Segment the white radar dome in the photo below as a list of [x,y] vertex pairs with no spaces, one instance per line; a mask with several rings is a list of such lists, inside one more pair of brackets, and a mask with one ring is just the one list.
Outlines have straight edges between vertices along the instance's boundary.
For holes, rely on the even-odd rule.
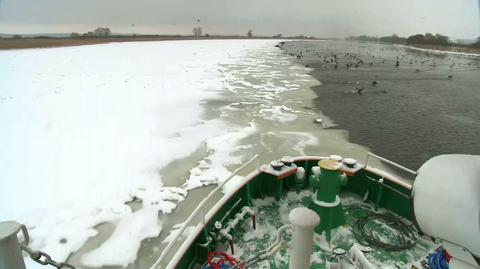
[[422,165],[419,170],[413,186],[413,200],[415,216],[417,222],[421,230],[426,234],[446,240],[466,248],[473,254],[478,257],[480,256],[480,156],[476,155],[470,155],[451,154],[437,156],[429,160]]

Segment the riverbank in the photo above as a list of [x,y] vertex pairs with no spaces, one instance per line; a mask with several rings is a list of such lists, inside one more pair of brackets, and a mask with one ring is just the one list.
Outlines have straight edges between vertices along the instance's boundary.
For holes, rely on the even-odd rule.
[[480,96],[478,92],[480,85],[480,61],[476,58],[445,54],[428,54],[422,51],[410,50],[397,46],[374,43],[356,42],[326,41],[324,42],[287,42],[283,48],[286,53],[296,55],[303,54],[299,62],[313,69],[311,75],[323,83],[312,88],[318,96],[314,100],[315,108],[330,118],[338,125],[334,128],[349,130],[349,141],[369,147],[374,152],[416,170],[424,162],[435,155],[451,153],[480,154],[480,146],[476,140],[480,133]]
[[431,53],[436,53],[440,54],[444,53],[461,55],[468,56],[476,57],[480,57],[480,48],[466,47],[460,47],[456,46],[448,47],[441,46],[427,45],[411,45],[413,46],[405,45],[398,45],[398,46],[409,49],[418,50]]
[[[74,38],[54,38],[46,37],[24,38],[12,39],[14,38],[0,38],[0,50],[37,48],[41,48],[62,47],[101,44],[116,42],[136,42],[178,40],[216,40],[239,39],[239,40],[246,39],[277,39],[279,38],[267,37],[253,37],[251,38],[239,36],[209,36],[211,37],[204,36],[200,37],[188,36],[178,36],[156,35],[138,35],[136,36],[120,36],[98,37]],[[281,38],[284,39],[295,39],[293,38]]]

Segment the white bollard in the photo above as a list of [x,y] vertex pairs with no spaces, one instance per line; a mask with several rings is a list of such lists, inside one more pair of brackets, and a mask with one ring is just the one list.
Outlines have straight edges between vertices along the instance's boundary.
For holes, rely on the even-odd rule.
[[310,268],[310,263],[312,251],[314,229],[320,222],[320,218],[317,213],[307,208],[300,207],[290,211],[289,218],[293,230],[293,234],[289,267],[291,269],[306,269]]
[[372,269],[376,269],[376,267],[369,262],[357,244],[355,244],[350,248],[349,253],[351,258],[354,262],[354,264],[357,268]]

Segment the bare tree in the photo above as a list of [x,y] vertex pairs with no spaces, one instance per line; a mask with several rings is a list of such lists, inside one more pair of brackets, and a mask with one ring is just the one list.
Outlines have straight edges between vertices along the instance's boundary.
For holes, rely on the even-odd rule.
[[435,38],[433,34],[429,33],[427,33],[424,35],[425,39],[429,40],[433,40]]
[[108,28],[98,27],[98,28],[94,30],[93,35],[96,36],[102,37],[109,36],[111,34],[111,30]]
[[249,29],[247,33],[247,37],[252,37],[253,35],[253,33],[251,29]]

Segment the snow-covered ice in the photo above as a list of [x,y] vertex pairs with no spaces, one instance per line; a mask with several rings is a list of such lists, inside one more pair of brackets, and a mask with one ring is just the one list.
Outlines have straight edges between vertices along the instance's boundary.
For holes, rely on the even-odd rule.
[[[206,141],[212,151],[204,161],[207,167],[200,167],[200,174],[193,173],[187,184],[194,186],[205,185],[194,182],[194,178],[229,174],[224,166],[239,163],[239,158],[229,159],[229,144],[255,131],[255,126],[228,126],[220,120],[202,120],[201,100],[216,97],[218,93],[228,88],[221,66],[241,58],[247,51],[267,46],[272,48],[275,41],[253,40],[224,40],[220,41],[188,41],[123,43],[61,48],[0,51],[0,145],[0,219],[15,219],[28,225],[32,238],[31,247],[46,251],[58,260],[65,260],[71,252],[78,250],[88,238],[96,235],[95,225],[104,222],[114,222],[117,228],[110,239],[97,250],[86,255],[83,261],[91,265],[114,264],[124,265],[134,261],[141,239],[159,234],[160,228],[146,212],[171,212],[178,201],[183,200],[186,194],[182,188],[163,189],[159,170],[173,160],[188,156]],[[142,199],[146,208],[134,213],[124,203],[135,197]],[[143,219],[141,227],[133,227],[132,222]],[[209,141],[225,143],[221,149],[217,143],[210,145]],[[123,260],[113,260],[120,251]],[[126,230],[132,231],[123,235]]]
[[231,175],[231,172],[225,167],[229,165],[236,165],[241,164],[241,157],[230,156],[231,151],[239,146],[239,141],[256,131],[255,124],[251,122],[250,126],[244,128],[236,131],[231,131],[219,136],[207,139],[206,143],[208,155],[206,158],[199,161],[199,165],[190,170],[190,178],[185,182],[184,187],[188,190],[215,183],[219,183]]
[[117,224],[113,234],[102,246],[86,254],[82,258],[82,264],[92,267],[100,267],[104,265],[116,265],[124,267],[136,259],[138,249],[139,249],[141,241],[146,238],[158,236],[162,229],[160,224],[158,222],[158,212],[153,208],[145,207],[133,213],[129,214],[121,219]]
[[448,54],[460,56],[469,57],[480,57],[480,54],[476,53],[459,52],[455,51],[442,50],[432,49],[420,48],[411,46],[401,45],[395,45],[406,49],[421,51],[429,53],[440,54]]
[[[0,216],[0,220],[15,219],[27,225],[32,237],[31,247],[45,251],[61,262],[81,248],[88,239],[97,235],[96,225],[108,222],[115,230],[103,244],[80,257],[84,265],[97,267],[106,265],[125,266],[135,261],[142,240],[170,231],[165,243],[175,234],[175,230],[162,232],[161,214],[171,214],[178,203],[187,199],[189,190],[207,185],[220,183],[231,174],[232,168],[254,154],[272,150],[263,138],[283,141],[277,148],[288,153],[305,155],[306,148],[320,143],[319,139],[310,132],[318,127],[302,130],[304,122],[311,123],[315,113],[304,109],[301,99],[287,99],[282,94],[294,91],[304,91],[318,82],[309,76],[307,68],[292,63],[287,55],[275,48],[273,40],[211,40],[120,43],[65,48],[0,51]],[[198,162],[192,161],[185,170],[190,174],[175,186],[164,186],[160,173],[170,162],[194,155],[200,149],[204,151]],[[223,187],[224,194],[230,192],[243,182],[241,176],[236,176]],[[138,199],[144,206],[136,211],[124,203]],[[41,268],[27,259],[29,268]],[[208,106],[208,102],[216,99],[219,103]]]
[[266,119],[274,121],[287,122],[297,119],[297,115],[289,112],[291,112],[291,110],[285,109],[285,106],[274,106],[270,108],[264,108],[259,111],[263,116]]

